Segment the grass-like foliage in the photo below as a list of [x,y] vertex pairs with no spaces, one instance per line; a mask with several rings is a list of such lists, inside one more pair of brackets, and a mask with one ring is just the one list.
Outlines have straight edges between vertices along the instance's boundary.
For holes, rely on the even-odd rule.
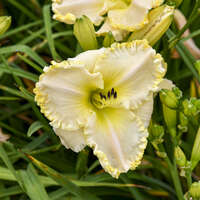
[[[154,46],[157,52],[161,53],[168,65],[167,78],[173,81],[177,88],[170,92],[166,90],[155,97],[154,106],[154,111],[149,129],[148,144],[142,162],[136,170],[120,175],[119,179],[114,179],[102,169],[91,149],[86,148],[78,154],[66,149],[55,134],[47,119],[42,115],[34,100],[33,88],[44,68],[52,60],[60,61],[78,55],[82,50],[73,33],[73,26],[58,22],[52,19],[51,0],[0,0],[0,15],[12,16],[12,23],[10,29],[0,36],[0,200],[101,200],[128,200],[132,199],[141,200],[153,200],[160,199],[179,200],[192,198],[200,199],[200,194],[195,195],[193,190],[200,193],[200,187],[196,182],[200,181],[200,130],[198,133],[200,118],[200,71],[198,60],[184,44],[185,40],[192,38],[198,47],[200,45],[199,0],[184,0],[179,8],[188,20],[188,25],[179,31],[174,22],[165,34]],[[189,26],[190,33],[186,39],[181,36]],[[98,43],[102,44],[103,38],[98,38]],[[178,55],[175,60],[174,55]]]

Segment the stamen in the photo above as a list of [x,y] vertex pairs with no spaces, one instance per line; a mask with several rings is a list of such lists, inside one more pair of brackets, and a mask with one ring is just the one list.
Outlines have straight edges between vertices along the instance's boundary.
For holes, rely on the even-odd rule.
[[100,94],[100,98],[103,99],[103,96],[101,92],[98,94]]
[[108,91],[108,95],[107,95],[110,100],[111,93],[110,95],[110,91]]
[[115,90],[114,95],[115,100],[117,97],[117,92]]
[[114,88],[110,89],[112,90],[104,90],[106,91],[102,90],[97,92],[92,93],[91,100],[92,104],[96,106],[98,109],[102,109],[108,107],[115,107],[119,105],[120,103],[118,99],[117,101],[118,96],[117,91],[116,92]]
[[112,88],[111,91],[111,96],[114,95],[114,88]]
[[102,98],[104,98],[106,101],[106,96],[104,94]]

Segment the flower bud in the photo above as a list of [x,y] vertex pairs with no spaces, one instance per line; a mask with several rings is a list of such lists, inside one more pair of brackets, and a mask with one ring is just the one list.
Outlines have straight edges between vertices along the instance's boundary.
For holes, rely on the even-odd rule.
[[183,110],[184,114],[188,117],[193,117],[198,115],[200,111],[200,99],[192,98],[189,100],[184,100],[182,104],[183,108]]
[[170,134],[173,138],[176,137],[176,131],[177,117],[177,113],[176,111],[169,108],[163,104],[163,113],[165,122]]
[[106,47],[110,47],[111,45],[112,44],[116,41],[115,40],[112,34],[112,32],[108,32],[105,37],[103,42],[103,46]]
[[163,35],[167,30],[171,24],[171,23],[173,19],[174,7],[166,5],[163,5],[150,11],[148,18],[149,18],[149,23],[146,25],[141,29],[132,33],[129,39],[129,41],[140,39],[146,39],[149,43],[149,44],[153,46]]
[[161,102],[167,106],[168,107],[172,109],[174,109],[178,108],[179,105],[179,101],[182,96],[182,92],[176,87],[175,86],[172,90],[162,89],[160,92],[160,98]]
[[98,47],[97,38],[96,40],[95,30],[93,24],[88,17],[84,16],[78,19],[77,19],[74,25],[74,34],[79,42],[84,51],[88,50],[97,49]]
[[159,147],[160,146],[157,146],[163,142],[164,130],[163,126],[161,126],[157,124],[155,124],[151,122],[149,128],[149,139],[151,143],[156,150],[156,152],[158,156],[163,157],[164,155],[163,153],[165,152],[160,152]]
[[11,24],[11,17],[5,16],[1,16],[0,19],[0,35],[7,31],[8,27],[9,28]]
[[194,169],[200,160],[200,127],[199,129],[196,136],[193,147],[192,151],[191,160],[192,165],[192,169]]
[[180,167],[185,167],[187,162],[186,156],[185,155],[181,148],[178,146],[175,148],[174,154],[176,161],[177,165]]
[[200,181],[198,182],[194,182],[191,186],[189,192],[192,197],[195,198],[199,199],[200,197]]
[[163,135],[164,137],[164,130],[163,126],[161,126],[157,124],[152,123],[150,124],[150,128],[149,133],[150,131],[149,139],[151,140],[155,140],[160,139],[158,140],[162,139]]
[[188,128],[188,118],[183,114],[185,113],[181,112],[179,113],[179,117],[180,125],[179,123],[178,127],[181,132],[187,132]]

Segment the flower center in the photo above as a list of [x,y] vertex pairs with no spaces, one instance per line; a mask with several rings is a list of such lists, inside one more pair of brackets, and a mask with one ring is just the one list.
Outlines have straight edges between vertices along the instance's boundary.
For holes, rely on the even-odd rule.
[[118,96],[118,95],[117,91],[113,88],[112,89],[107,91],[101,90],[96,91],[92,94],[91,99],[92,104],[96,107],[96,108],[101,109],[108,107],[114,107],[118,105],[119,105]]

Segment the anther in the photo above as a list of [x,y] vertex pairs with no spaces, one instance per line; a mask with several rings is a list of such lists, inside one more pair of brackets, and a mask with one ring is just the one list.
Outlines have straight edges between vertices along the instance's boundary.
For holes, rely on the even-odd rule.
[[102,95],[102,98],[106,100],[106,96],[104,95]]
[[110,95],[110,91],[108,91],[108,96],[107,94],[108,98],[110,98],[111,94]]
[[115,90],[114,94],[114,98],[117,98],[117,92]]
[[111,96],[114,95],[114,88],[112,88],[111,91]]
[[98,94],[100,94],[100,98],[103,99],[103,96],[101,92]]

